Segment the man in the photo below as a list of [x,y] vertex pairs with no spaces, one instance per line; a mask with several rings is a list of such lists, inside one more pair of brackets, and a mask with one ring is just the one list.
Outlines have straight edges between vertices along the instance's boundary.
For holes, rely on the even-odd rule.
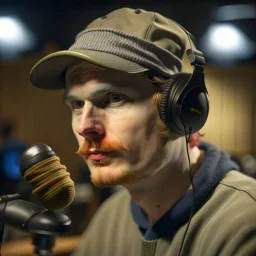
[[[256,192],[254,180],[235,171],[236,167],[227,154],[206,143],[201,143],[198,150],[190,150],[190,159],[187,155],[188,149],[187,133],[194,133],[203,126],[208,114],[208,105],[207,92],[202,83],[203,57],[199,54],[191,58],[191,63],[196,63],[193,75],[179,74],[182,67],[182,59],[187,48],[193,48],[189,33],[176,23],[157,13],[123,8],[95,20],[77,35],[76,41],[70,49],[49,55],[37,63],[31,71],[31,81],[36,87],[50,89],[65,88],[65,100],[72,112],[72,127],[79,144],[78,154],[82,156],[90,168],[92,182],[98,186],[122,185],[124,189],[117,193],[101,207],[84,234],[81,245],[73,255],[80,256],[117,256],[152,255],[161,256],[174,255],[211,256],[256,255],[255,236],[256,232],[255,205]],[[166,101],[170,96],[171,102]]]

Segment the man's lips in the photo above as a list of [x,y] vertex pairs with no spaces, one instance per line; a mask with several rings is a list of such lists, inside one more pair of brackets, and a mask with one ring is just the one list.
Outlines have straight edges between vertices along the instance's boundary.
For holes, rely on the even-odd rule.
[[88,152],[88,154],[86,154],[90,160],[95,160],[93,161],[100,160],[105,159],[105,158],[110,156],[108,155],[112,152],[108,151],[109,152],[105,151],[91,151],[93,152]]

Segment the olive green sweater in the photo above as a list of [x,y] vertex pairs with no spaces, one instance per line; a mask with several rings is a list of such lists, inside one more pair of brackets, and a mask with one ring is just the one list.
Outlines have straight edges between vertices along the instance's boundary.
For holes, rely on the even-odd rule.
[[[256,181],[253,179],[236,171],[229,171],[219,183],[217,187],[204,204],[195,214],[192,219],[186,238],[181,255],[186,256],[256,256]],[[82,241],[80,246],[73,255],[80,256],[178,256],[182,238],[184,234],[187,223],[181,226],[172,237],[165,237],[154,240],[145,240],[141,234],[131,214],[130,203],[131,199],[129,193],[124,189],[112,196],[110,199],[106,201],[98,211],[83,235]]]

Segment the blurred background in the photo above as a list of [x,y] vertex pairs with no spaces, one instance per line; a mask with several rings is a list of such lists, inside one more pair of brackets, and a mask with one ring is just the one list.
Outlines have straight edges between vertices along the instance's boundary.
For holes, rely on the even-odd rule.
[[[99,206],[117,188],[105,189],[97,189],[90,183],[89,172],[83,161],[76,155],[77,145],[71,129],[71,118],[69,110],[62,101],[63,91],[45,91],[32,87],[29,82],[29,73],[31,68],[40,58],[55,51],[67,49],[74,41],[75,35],[94,19],[120,7],[142,8],[151,11],[155,11],[175,20],[193,34],[197,40],[197,47],[204,52],[207,64],[205,73],[210,99],[210,113],[208,121],[200,133],[204,135],[200,139],[214,144],[221,149],[229,152],[244,172],[251,176],[256,177],[256,45],[256,4],[252,1],[173,1],[133,0],[105,1],[101,0],[87,1],[27,1],[23,0],[15,1],[9,1],[0,0],[0,137],[0,163],[1,167],[0,180],[1,194],[19,192],[27,200],[36,201],[31,195],[31,188],[23,182],[19,175],[18,157],[24,149],[33,144],[41,142],[49,145],[56,152],[76,183],[77,196],[71,206],[66,211],[73,221],[74,225],[71,235],[78,236],[80,235]],[[24,236],[11,229],[5,235],[5,240],[16,240]],[[185,59],[184,71],[192,71]],[[73,242],[73,248],[77,243]]]

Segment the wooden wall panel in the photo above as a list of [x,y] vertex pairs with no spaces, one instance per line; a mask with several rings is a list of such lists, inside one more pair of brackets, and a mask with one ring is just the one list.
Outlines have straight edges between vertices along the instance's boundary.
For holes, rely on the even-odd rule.
[[214,74],[206,74],[206,78],[205,79],[208,90],[209,96],[210,106],[209,117],[206,123],[206,124],[200,132],[204,135],[203,140],[211,142],[218,146],[221,145],[222,127],[222,119],[220,119],[220,114],[222,111],[222,87],[223,87],[219,80],[219,77]]
[[207,135],[202,139],[213,143],[222,149],[228,151],[233,154],[240,155],[250,152],[252,152],[253,142],[253,121],[252,117],[253,111],[253,102],[255,98],[254,83],[256,76],[253,66],[246,67],[224,69],[209,67],[206,70],[206,83],[208,88],[210,99],[210,112],[208,121],[201,131]]
[[82,160],[75,153],[77,149],[77,144],[72,132],[71,126],[70,111],[62,101],[63,93],[62,91],[41,90],[33,87],[29,82],[29,73],[30,69],[38,58],[27,58],[22,61],[22,63],[6,63],[0,67],[2,75],[0,79],[0,93],[1,110],[0,114],[4,116],[8,116],[16,122],[18,126],[18,131],[17,136],[25,140],[30,144],[39,143],[45,143],[52,147],[60,158],[62,163],[66,166],[75,179],[76,174],[76,170],[81,164]]
[[236,105],[237,105],[236,96],[234,92],[236,87],[237,87],[235,83],[233,83],[232,79],[226,79],[226,78],[222,76],[222,81],[223,85],[222,92],[222,109],[220,117],[221,118],[222,128],[221,135],[222,133],[220,147],[229,151],[235,151],[235,146],[236,146],[235,142],[236,122],[237,118]]
[[235,110],[237,113],[236,127],[235,134],[235,140],[236,144],[235,145],[236,149],[235,153],[242,155],[252,151],[253,131],[253,121],[252,117],[253,113],[253,98],[256,98],[253,95],[253,85],[254,81],[250,77],[250,80],[246,83],[243,82],[249,77],[245,76],[240,76],[240,79],[237,79],[236,94],[237,105]]

